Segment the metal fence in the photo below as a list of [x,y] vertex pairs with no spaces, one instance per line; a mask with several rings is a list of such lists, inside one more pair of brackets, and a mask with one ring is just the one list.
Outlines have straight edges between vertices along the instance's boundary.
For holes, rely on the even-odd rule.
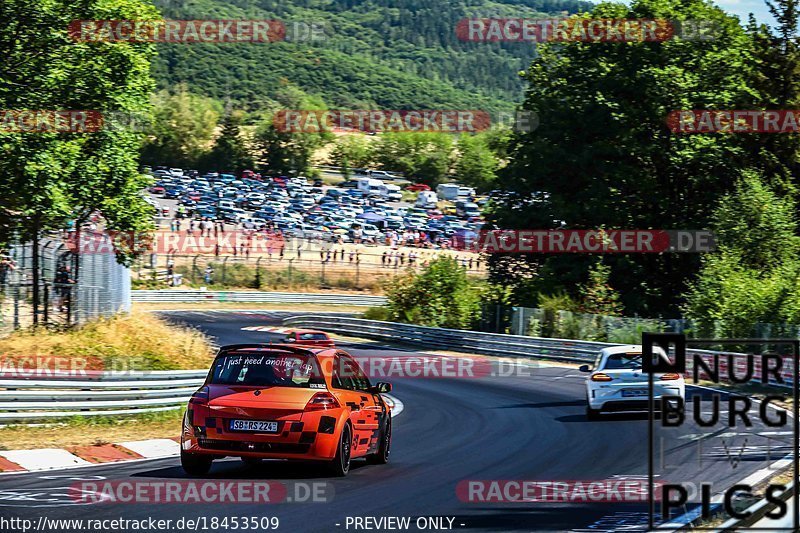
[[[106,247],[108,236],[90,233],[82,236],[82,248],[77,248],[74,242],[59,235],[40,238],[38,254],[38,302],[35,302],[33,245],[29,243],[13,245],[3,255],[0,267],[0,333],[6,333],[35,323],[53,325],[70,325],[82,323],[89,319],[129,310],[131,285],[129,269],[118,262],[110,244]],[[90,250],[79,254],[74,250]]]
[[384,305],[387,301],[385,297],[379,296],[351,294],[327,294],[313,293],[309,294],[299,293],[248,291],[210,291],[166,289],[164,290],[135,290],[131,292],[132,301],[146,303],[181,302],[193,303],[204,302],[245,302],[268,303],[309,303],[330,305],[375,306]]
[[758,323],[739,323],[734,320],[719,320],[701,323],[682,318],[657,318],[625,317],[536,308],[499,306],[487,306],[480,329],[485,331],[506,332],[524,336],[569,338],[626,344],[639,342],[642,332],[671,332],[684,334],[689,338],[728,338],[733,337],[766,339],[781,338],[800,338],[800,325],[792,324]]
[[[358,250],[341,247],[333,247],[327,250],[306,251],[302,253],[249,255],[241,254],[203,255],[161,254],[145,257],[133,266],[134,288],[154,288],[170,286],[198,287],[205,286],[217,289],[242,288],[281,290],[326,289],[381,291],[385,282],[395,276],[414,270],[419,271],[437,254],[431,251],[416,252],[425,255],[409,260],[410,250],[394,251],[384,254],[373,249]],[[486,277],[485,263],[472,254],[454,254],[467,273],[476,277]]]
[[634,317],[624,317],[566,311],[553,311],[539,308],[511,307],[508,314],[508,329],[511,334],[528,336],[574,338],[625,344],[635,344],[640,341],[642,332],[672,332],[690,334],[693,325],[686,319],[657,319]]

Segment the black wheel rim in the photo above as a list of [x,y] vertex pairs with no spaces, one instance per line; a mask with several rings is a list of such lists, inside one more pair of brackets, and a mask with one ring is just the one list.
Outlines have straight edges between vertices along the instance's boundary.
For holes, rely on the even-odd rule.
[[342,439],[342,450],[341,457],[342,467],[343,471],[347,472],[349,468],[350,458],[350,454],[351,442],[349,429],[347,429],[343,432]]

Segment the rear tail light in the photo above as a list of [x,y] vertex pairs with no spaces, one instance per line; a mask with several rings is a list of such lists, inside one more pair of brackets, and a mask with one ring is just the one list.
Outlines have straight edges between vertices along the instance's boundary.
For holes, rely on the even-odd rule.
[[671,380],[677,380],[681,378],[680,374],[674,373],[665,373],[667,374],[663,374],[660,378],[660,380],[666,381]]
[[207,405],[209,398],[209,390],[208,386],[203,386],[190,396],[189,404],[200,405]]
[[340,404],[332,394],[328,392],[319,392],[314,395],[305,406],[305,411],[312,411],[325,410],[339,408]]
[[604,373],[596,373],[591,376],[591,380],[597,382],[608,382],[613,380],[614,379],[610,376]]

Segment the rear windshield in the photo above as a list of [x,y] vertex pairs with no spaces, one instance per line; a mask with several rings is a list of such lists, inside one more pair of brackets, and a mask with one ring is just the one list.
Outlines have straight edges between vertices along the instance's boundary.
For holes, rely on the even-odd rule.
[[293,354],[233,353],[217,358],[214,363],[211,384],[230,385],[273,386],[307,388],[325,384],[316,359],[312,356]]
[[604,369],[642,369],[642,353],[620,353],[618,354],[613,354],[608,357],[604,366]]
[[327,334],[322,333],[303,333],[298,335],[299,340],[328,340]]

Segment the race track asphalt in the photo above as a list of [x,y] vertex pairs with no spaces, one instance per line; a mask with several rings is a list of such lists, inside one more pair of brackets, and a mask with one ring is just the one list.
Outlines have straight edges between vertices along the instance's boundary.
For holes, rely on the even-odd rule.
[[[284,503],[267,505],[129,504],[79,504],[69,497],[67,487],[79,478],[154,480],[188,479],[176,458],[172,458],[52,472],[0,476],[0,516],[36,519],[44,514],[49,518],[179,518],[247,516],[278,516],[282,532],[355,531],[346,525],[348,517],[410,516],[413,531],[416,517],[431,516],[453,518],[453,529],[468,531],[604,531],[639,530],[648,523],[646,503],[472,503],[459,501],[455,487],[464,480],[602,480],[614,478],[646,479],[648,472],[648,420],[646,415],[611,415],[597,422],[585,419],[585,376],[572,367],[546,365],[517,365],[515,375],[462,378],[391,377],[394,395],[404,403],[404,411],[394,419],[392,453],[389,465],[368,465],[355,462],[348,478],[325,478],[314,466],[272,462],[249,468],[233,458],[216,462],[207,478],[223,480],[269,479],[287,483],[321,481],[333,488],[333,499],[325,503]],[[729,486],[784,455],[779,436],[768,439],[752,434],[747,441],[737,437],[720,438],[727,428],[700,429],[690,424],[658,433],[656,456],[659,479],[714,483],[715,492]],[[272,312],[175,311],[164,314],[170,319],[202,329],[221,344],[276,341],[279,335],[263,331],[243,331],[244,326],[279,325],[279,314]],[[368,341],[356,343],[340,342],[340,346],[356,356],[420,357],[420,353]],[[698,439],[696,435],[717,432],[715,437]],[[757,422],[753,434],[764,428]],[[707,393],[693,390],[691,396]]]

